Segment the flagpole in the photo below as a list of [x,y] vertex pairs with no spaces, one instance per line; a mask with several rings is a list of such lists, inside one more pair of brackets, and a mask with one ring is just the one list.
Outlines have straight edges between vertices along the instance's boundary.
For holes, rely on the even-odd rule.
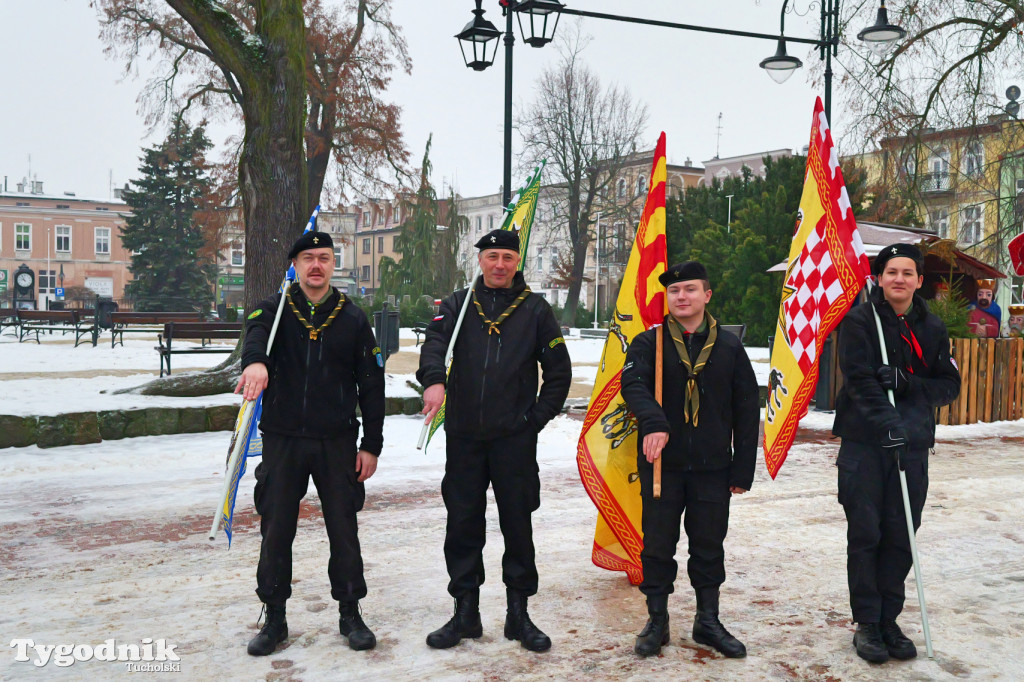
[[[916,536],[913,524],[906,474],[897,461],[905,514],[912,556],[915,579],[921,612],[923,631],[925,639],[928,659],[934,659],[929,623],[923,588],[923,582],[916,542]],[[881,359],[884,366],[889,364],[887,351],[880,319],[877,309],[869,296],[869,303],[872,309],[881,349]],[[895,408],[895,397],[892,389],[888,389],[887,394],[890,404]],[[871,288],[869,283],[869,294]]]
[[[664,324],[656,326],[656,348],[655,371],[655,398],[659,406],[662,405],[663,391],[663,334]],[[662,481],[662,457],[660,452],[659,455],[653,462],[653,499],[660,499],[661,495]]]
[[[453,330],[445,356],[445,363],[446,371],[450,366],[454,352],[454,347],[470,302],[473,287],[482,270],[478,267],[475,273]],[[430,418],[425,420],[416,446],[417,450],[423,450],[429,430],[430,425],[436,416],[436,412]]]

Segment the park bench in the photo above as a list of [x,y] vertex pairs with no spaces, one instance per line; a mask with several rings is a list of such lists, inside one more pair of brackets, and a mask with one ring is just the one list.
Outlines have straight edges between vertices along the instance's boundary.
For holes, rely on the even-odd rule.
[[732,333],[742,342],[745,334],[745,324],[721,324],[723,329]]
[[4,333],[2,330],[6,327],[11,327],[14,331],[4,332],[10,335],[17,337],[19,324],[17,314],[17,310],[13,308],[6,308],[0,307],[0,333]]
[[419,346],[421,343],[421,337],[423,337],[431,321],[422,321],[416,323],[410,330],[415,334],[416,340],[415,346]]
[[[235,346],[220,346],[212,347],[208,345],[213,339],[239,339],[244,323],[210,322],[166,322],[163,333],[158,335],[158,346],[154,348],[159,352],[161,362],[160,375],[171,374],[171,355],[182,354],[231,353]],[[202,346],[172,347],[175,340],[199,341]]]
[[94,316],[84,311],[74,310],[17,310],[19,328],[18,333],[19,342],[23,342],[26,338],[35,333],[35,340],[39,343],[39,331],[60,331],[62,336],[67,333],[73,333],[75,337],[75,347],[81,343],[84,336],[95,346],[97,342],[97,328]]
[[159,333],[165,324],[171,322],[201,322],[201,313],[192,311],[183,311],[179,312],[110,312],[111,336],[111,348],[119,341],[123,347],[123,333]]

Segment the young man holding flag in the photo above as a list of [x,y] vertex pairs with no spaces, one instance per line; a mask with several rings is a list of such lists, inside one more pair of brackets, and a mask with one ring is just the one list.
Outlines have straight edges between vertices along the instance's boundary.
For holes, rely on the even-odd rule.
[[[480,638],[479,588],[485,580],[482,552],[485,542],[486,490],[493,485],[505,547],[502,567],[509,605],[503,633],[530,651],[548,650],[551,640],[532,623],[527,612],[527,598],[537,593],[538,581],[530,516],[540,505],[540,484],[536,457],[537,433],[561,411],[571,383],[571,364],[559,326],[549,305],[543,298],[532,294],[518,268],[520,257],[519,236],[512,230],[498,230],[486,234],[476,244],[482,274],[470,289],[461,290],[443,300],[437,317],[428,327],[416,378],[424,388],[424,412],[428,423],[444,403],[447,453],[442,493],[448,515],[444,552],[450,580],[447,591],[455,598],[455,614],[444,626],[428,635],[427,644],[434,648],[451,648],[465,638]],[[450,374],[446,377],[445,352],[456,329],[457,318],[468,296],[473,298],[458,333]],[[543,370],[543,385],[538,396],[538,362]]]
[[[353,650],[373,649],[377,640],[361,618],[357,602],[367,594],[355,517],[364,502],[363,482],[374,474],[383,443],[384,395],[383,359],[365,314],[329,283],[334,269],[333,241],[328,233],[312,231],[302,234],[289,252],[299,283],[265,300],[249,315],[242,357],[243,373],[235,392],[242,390],[246,400],[255,400],[265,388],[260,428],[263,433],[263,458],[256,470],[255,507],[261,518],[262,543],[257,574],[257,594],[266,607],[266,624],[247,646],[250,655],[269,655],[288,635],[284,604],[291,594],[291,547],[296,532],[300,502],[306,492],[310,475],[316,485],[330,542],[331,554],[328,569],[333,598],[340,602],[339,628]],[[270,357],[265,351],[278,306],[285,306]],[[363,438],[357,449],[360,422],[355,415],[357,400],[363,416]]]
[[[950,355],[947,329],[916,293],[923,283],[923,255],[914,245],[896,244],[882,249],[873,263],[879,285],[871,291],[869,303],[856,306],[846,315],[840,327],[838,356],[844,382],[837,399],[833,434],[842,438],[838,459],[838,495],[848,521],[848,577],[852,614],[857,627],[853,642],[858,656],[876,664],[892,658],[904,660],[916,657],[916,647],[895,622],[904,605],[906,579],[913,563],[899,475],[904,470],[914,529],[919,527],[928,485],[928,449],[934,446],[935,408],[952,402],[960,392],[960,374]],[[889,362],[883,365],[875,314],[880,320]],[[888,390],[895,394],[895,406],[889,401]]]
[[[640,589],[647,597],[649,620],[635,642],[635,652],[641,656],[656,655],[669,640],[668,594],[672,594],[678,566],[674,558],[683,520],[689,548],[688,575],[696,594],[697,610],[692,633],[694,641],[708,645],[730,658],[746,656],[745,646],[725,629],[719,619],[719,589],[725,578],[723,543],[728,529],[730,495],[746,493],[753,483],[760,415],[756,377],[738,337],[721,328],[706,309],[712,293],[704,265],[691,261],[671,266],[658,277],[666,292],[669,314],[663,320],[662,374],[664,394],[660,404],[656,398],[657,330],[642,331],[630,344],[622,372],[621,393],[639,424],[637,461],[642,501],[643,548],[640,555],[644,574]],[[662,463],[661,499],[654,497],[654,464],[660,458]]]

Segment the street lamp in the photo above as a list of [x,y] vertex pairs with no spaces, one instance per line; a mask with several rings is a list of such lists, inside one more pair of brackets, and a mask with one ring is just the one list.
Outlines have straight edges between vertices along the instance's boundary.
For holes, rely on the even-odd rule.
[[[839,41],[839,21],[841,0],[817,0],[820,7],[821,28],[820,39],[816,41],[797,40],[801,42],[812,42],[818,47],[820,59],[825,61],[825,94],[824,109],[827,118],[831,121],[832,57],[836,55]],[[906,35],[906,31],[900,27],[889,23],[884,0],[880,1],[875,24],[859,32],[857,37],[866,44],[875,55],[881,56]],[[776,54],[761,61],[760,65],[775,82],[782,83],[797,69],[803,65],[798,58],[790,56],[786,53],[786,40],[784,34],[784,17],[789,0],[784,0],[780,20],[780,34],[778,38]]]
[[[534,47],[541,47],[552,40],[563,5],[557,0],[501,0],[502,12],[506,19],[504,35],[505,55],[504,149],[502,193],[502,206],[507,207],[511,200],[512,77],[514,34],[512,22],[512,14],[517,13],[523,41]],[[457,36],[466,66],[480,72],[493,64],[496,55],[498,38],[502,33],[490,22],[483,18],[482,0],[476,0],[476,8],[473,12],[474,17]],[[524,14],[528,17],[525,26],[523,20]]]

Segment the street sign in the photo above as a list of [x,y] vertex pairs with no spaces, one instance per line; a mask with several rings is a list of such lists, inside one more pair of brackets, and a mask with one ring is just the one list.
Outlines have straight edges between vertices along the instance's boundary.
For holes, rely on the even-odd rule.
[[55,290],[55,295],[58,300],[63,300],[65,296],[65,289],[62,287],[56,287]]
[[8,288],[8,270],[0,270],[0,292],[6,292]]

